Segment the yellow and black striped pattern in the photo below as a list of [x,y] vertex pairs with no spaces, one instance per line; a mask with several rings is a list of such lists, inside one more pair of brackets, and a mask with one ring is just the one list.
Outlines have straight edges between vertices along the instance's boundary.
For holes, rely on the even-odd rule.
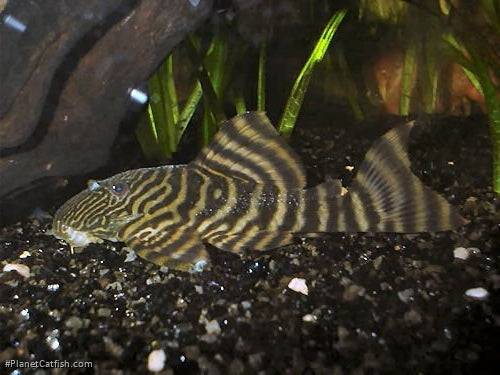
[[198,262],[208,262],[207,243],[224,250],[238,252],[245,250],[266,250],[291,243],[295,234],[303,235],[328,232],[363,232],[370,231],[393,232],[416,232],[448,230],[465,223],[464,219],[439,195],[423,185],[419,179],[411,173],[406,147],[412,124],[403,125],[394,129],[377,141],[367,154],[348,193],[340,195],[341,183],[337,180],[331,180],[307,190],[305,174],[298,157],[279,136],[263,113],[246,113],[224,123],[209,147],[202,151],[198,158],[187,166],[148,168],[124,172],[102,181],[91,181],[88,188],[65,203],[54,216],[53,233],[76,247],[104,239],[124,242],[142,257],[157,264],[185,270]]

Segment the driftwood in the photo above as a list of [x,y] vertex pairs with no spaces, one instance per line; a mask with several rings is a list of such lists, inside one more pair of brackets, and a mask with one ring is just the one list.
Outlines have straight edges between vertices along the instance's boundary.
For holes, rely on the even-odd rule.
[[[106,160],[111,146],[118,132],[118,125],[131,107],[130,90],[141,86],[174,46],[207,17],[212,7],[211,0],[74,0],[70,1],[54,0],[11,1],[6,5],[0,16],[0,85],[0,198],[8,195],[38,179],[51,176],[65,176],[86,173],[102,165]],[[26,26],[24,31],[11,27],[6,20],[9,15]]]

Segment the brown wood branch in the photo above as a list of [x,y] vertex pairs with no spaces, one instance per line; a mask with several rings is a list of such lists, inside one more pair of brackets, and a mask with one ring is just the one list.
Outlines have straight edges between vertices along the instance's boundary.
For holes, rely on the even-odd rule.
[[[64,58],[55,56],[50,66],[43,65],[18,68],[25,78],[18,86],[17,94],[23,86],[23,92],[37,91],[24,102],[10,106],[5,118],[25,118],[29,128],[36,126],[42,105],[55,105],[54,110],[50,117],[43,137],[34,148],[29,148],[19,153],[9,153],[0,159],[0,197],[37,179],[49,176],[62,176],[86,173],[100,166],[106,161],[109,150],[118,131],[118,126],[131,106],[128,90],[143,84],[174,46],[207,17],[212,7],[210,0],[201,0],[196,7],[189,0],[139,0],[91,46],[79,60],[65,81],[56,102],[43,103],[43,97],[40,93],[40,84],[44,88],[53,76],[54,66],[60,61],[64,65]],[[0,129],[9,132],[16,128],[16,123],[6,122],[1,118]],[[29,82],[27,72],[37,70],[37,82]],[[18,126],[23,136],[11,136],[11,140],[26,137],[26,127]],[[53,1],[39,1],[39,6],[55,5]],[[88,0],[70,2],[78,5],[95,3]],[[12,32],[0,28],[0,40],[6,37],[1,33]],[[63,50],[68,53],[68,48],[59,47],[59,51]],[[29,2],[18,2],[27,6]],[[0,62],[0,70],[5,68]],[[32,55],[40,52],[35,49]]]

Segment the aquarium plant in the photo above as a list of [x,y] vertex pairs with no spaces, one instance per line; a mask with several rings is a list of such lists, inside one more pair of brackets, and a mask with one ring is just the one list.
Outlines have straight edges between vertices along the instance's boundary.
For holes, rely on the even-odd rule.
[[[231,101],[237,114],[247,110],[243,88],[231,81],[237,81],[233,73],[234,68],[240,61],[247,47],[244,43],[231,43],[227,30],[222,29],[215,34],[207,49],[203,51],[201,39],[196,35],[192,35],[183,43],[196,76],[191,92],[182,107],[179,101],[176,89],[174,66],[176,51],[169,55],[165,61],[150,79],[148,84],[150,99],[147,109],[147,115],[139,125],[136,133],[145,155],[149,158],[165,161],[172,157],[187,126],[202,100],[202,107],[201,144],[206,146],[217,129],[218,124],[229,116],[225,114],[223,103]],[[324,57],[330,43],[345,15],[347,10],[340,10],[332,15],[315,45],[309,57],[294,82],[279,123],[278,129],[282,135],[289,137],[294,127],[315,67]],[[267,46],[265,40],[259,46],[256,98],[256,109],[262,111],[266,110],[266,62]]]

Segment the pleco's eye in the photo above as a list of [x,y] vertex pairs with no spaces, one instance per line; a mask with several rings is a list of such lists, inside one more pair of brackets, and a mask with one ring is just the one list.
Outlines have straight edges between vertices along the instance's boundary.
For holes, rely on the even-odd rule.
[[118,182],[119,183],[114,183],[111,188],[114,194],[121,196],[128,192],[128,188],[126,184]]

